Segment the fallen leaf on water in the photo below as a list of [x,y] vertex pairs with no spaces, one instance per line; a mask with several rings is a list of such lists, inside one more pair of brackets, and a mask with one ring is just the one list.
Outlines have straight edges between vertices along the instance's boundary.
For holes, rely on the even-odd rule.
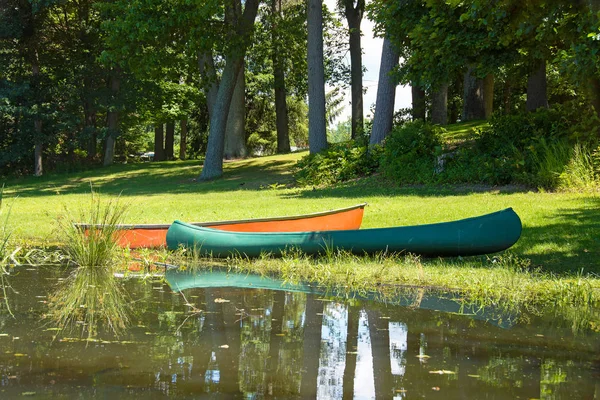
[[481,377],[479,376],[481,375],[473,375],[469,374],[468,377],[477,378]]
[[9,335],[10,334],[3,333],[1,335],[0,333],[0,337],[8,337]]
[[24,392],[23,391],[22,396],[32,396],[36,395],[36,392]]
[[15,353],[14,356],[17,357],[23,357],[27,356],[27,354],[19,353]]
[[415,357],[422,359],[426,359],[431,357],[427,355],[426,355],[418,355]]
[[439,387],[435,386],[437,387],[432,387],[432,390],[437,391],[441,390],[440,389],[440,387]]
[[221,298],[217,298],[213,301],[216,303],[227,303],[231,301],[226,299]]
[[444,370],[437,370],[435,371],[429,371],[430,374],[455,374],[455,372],[454,371]]
[[227,349],[229,348],[229,346],[225,344],[225,345],[218,346],[220,347],[218,348]]

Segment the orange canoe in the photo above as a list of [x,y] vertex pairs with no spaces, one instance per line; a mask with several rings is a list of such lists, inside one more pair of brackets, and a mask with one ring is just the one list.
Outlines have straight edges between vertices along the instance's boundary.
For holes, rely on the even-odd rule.
[[[354,206],[322,212],[302,215],[241,220],[191,223],[193,225],[229,231],[246,232],[293,232],[316,231],[345,230],[358,230],[361,224],[366,203],[362,203]],[[119,236],[119,245],[123,247],[136,248],[144,247],[149,248],[166,246],[166,233],[171,224],[143,224],[137,225],[123,224],[116,226],[123,232]],[[75,224],[81,229],[86,231],[93,225],[87,224]]]

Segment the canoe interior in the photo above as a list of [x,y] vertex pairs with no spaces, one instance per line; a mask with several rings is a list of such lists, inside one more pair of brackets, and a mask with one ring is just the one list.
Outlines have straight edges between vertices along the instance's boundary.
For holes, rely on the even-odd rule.
[[[315,230],[350,230],[359,228],[363,218],[365,203],[361,203],[350,207],[315,213],[309,214],[281,217],[241,220],[205,222],[192,223],[191,225],[235,232],[295,232]],[[171,224],[149,224],[145,225],[119,225],[120,230],[116,239],[121,247],[138,248],[154,248],[165,246],[167,231]],[[78,224],[83,229],[89,229],[90,225]]]

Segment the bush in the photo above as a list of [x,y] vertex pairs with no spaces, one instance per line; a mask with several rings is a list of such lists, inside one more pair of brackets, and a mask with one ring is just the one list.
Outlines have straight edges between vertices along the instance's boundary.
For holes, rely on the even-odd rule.
[[332,144],[325,150],[316,154],[312,154],[304,157],[298,162],[295,177],[298,184],[302,186],[315,185],[327,185],[342,182],[359,177],[369,175],[375,172],[378,169],[381,150],[380,146],[376,146],[369,148],[363,139],[359,141],[350,141],[342,143]]
[[541,109],[535,112],[527,112],[511,115],[494,115],[490,121],[489,126],[481,130],[476,139],[457,150],[439,178],[441,182],[454,183],[461,182],[490,184],[494,185],[514,183],[549,189],[580,186],[585,187],[593,186],[594,179],[594,158],[590,149],[595,148],[600,122],[593,111],[579,104],[568,103],[549,109]]
[[444,131],[441,127],[418,121],[414,121],[395,128],[386,139],[381,162],[381,170],[385,176],[389,177],[400,183],[431,183],[434,179],[437,162],[437,157],[442,153],[442,145],[441,136]]

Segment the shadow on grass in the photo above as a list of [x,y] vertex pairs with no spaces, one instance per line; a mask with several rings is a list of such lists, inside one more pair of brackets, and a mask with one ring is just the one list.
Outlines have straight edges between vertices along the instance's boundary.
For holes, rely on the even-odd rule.
[[9,181],[7,187],[13,194],[22,197],[40,197],[65,193],[89,193],[91,184],[104,194],[119,194],[125,196],[148,195],[170,193],[174,194],[187,193],[200,193],[239,190],[240,188],[257,189],[275,184],[287,184],[293,181],[291,172],[295,163],[295,159],[278,160],[274,159],[259,158],[238,161],[234,163],[225,162],[223,178],[206,182],[197,181],[201,171],[201,163],[197,160],[178,162],[141,163],[115,166],[99,170],[92,170],[79,173],[49,175],[38,178],[31,177]]
[[475,193],[510,194],[519,193],[527,193],[532,191],[532,189],[524,186],[516,185],[498,186],[480,185],[475,184],[469,185],[411,185],[399,186],[379,176],[373,176],[333,187],[321,188],[313,188],[313,190],[305,190],[290,194],[288,192],[281,197],[288,198],[319,198],[326,197],[352,199],[362,200],[367,196],[408,196],[429,197],[452,196],[462,196]]
[[513,248],[514,252],[525,257],[530,258],[534,266],[542,266],[544,271],[561,274],[566,273],[573,274],[582,272],[600,274],[600,197],[588,197],[583,200],[588,206],[584,208],[557,209],[553,214],[547,216],[548,223],[543,226],[530,227],[524,226],[521,238]]

